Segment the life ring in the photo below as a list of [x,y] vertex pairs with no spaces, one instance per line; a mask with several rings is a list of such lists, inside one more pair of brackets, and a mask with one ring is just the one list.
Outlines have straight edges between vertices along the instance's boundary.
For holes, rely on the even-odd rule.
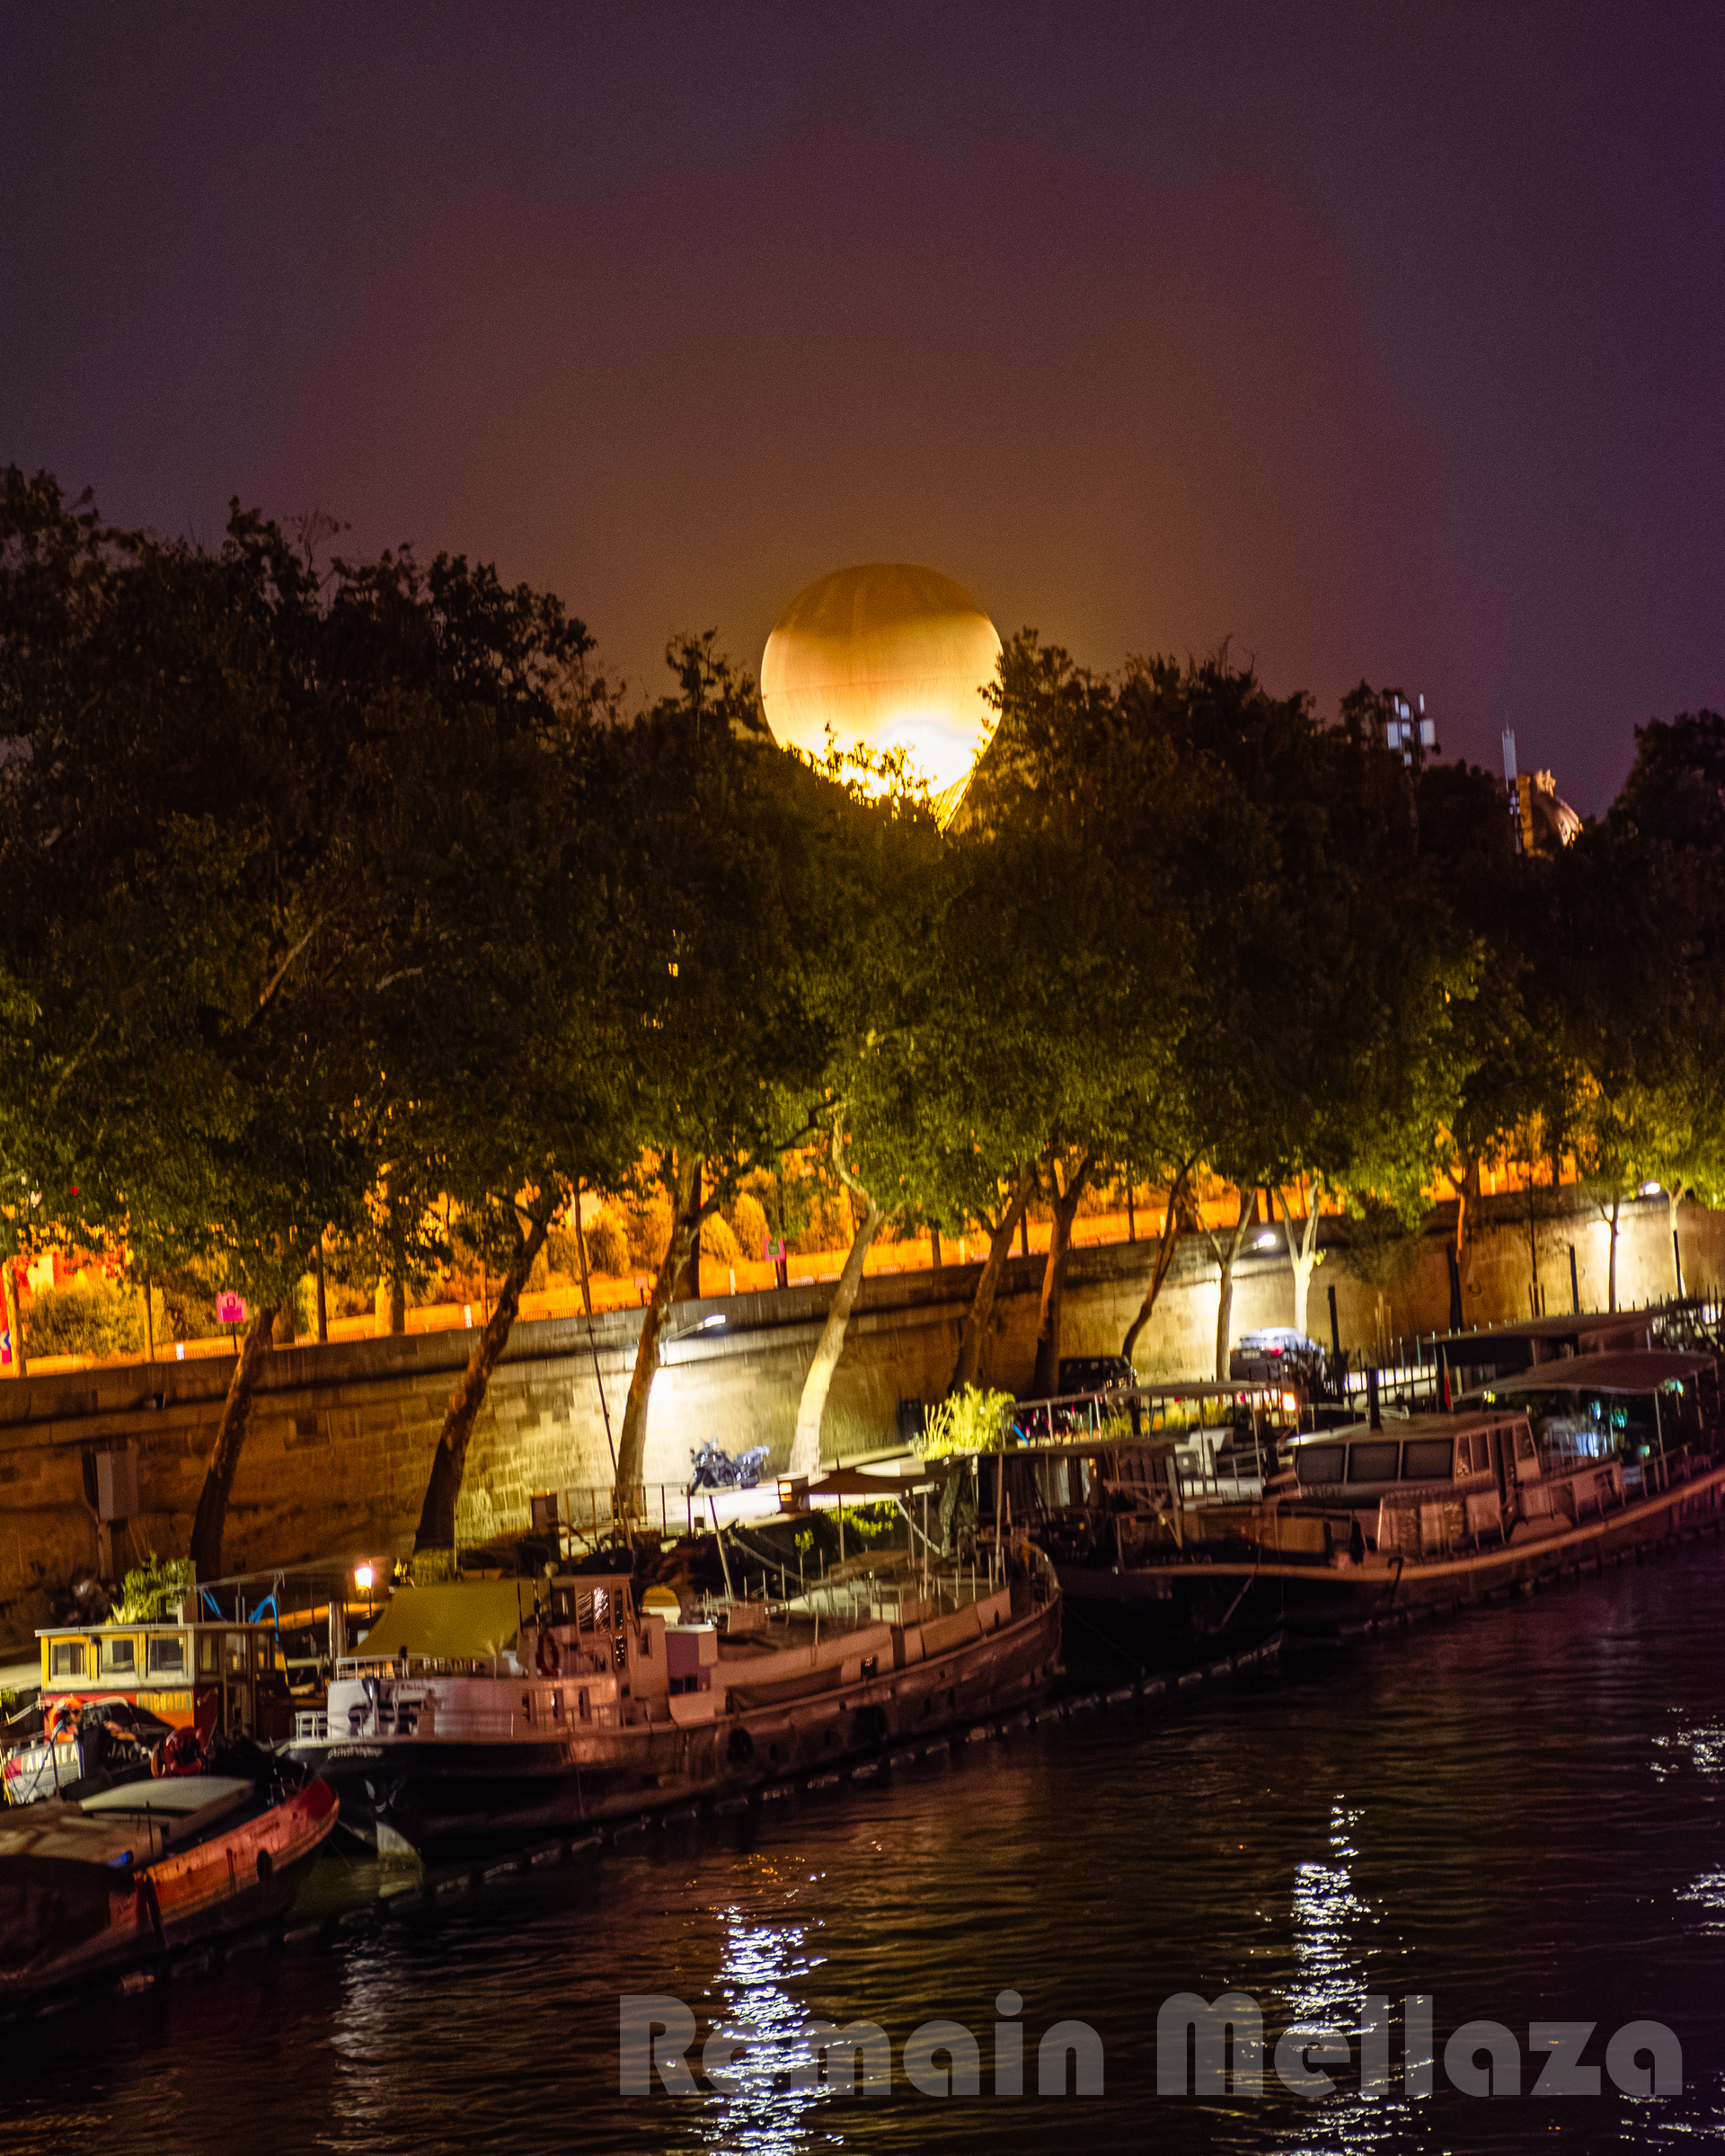
[[535,1654],[536,1666],[541,1677],[556,1678],[561,1673],[561,1654],[557,1639],[548,1630],[541,1629],[538,1634]]
[[53,1743],[61,1732],[63,1724],[69,1723],[75,1727],[85,1702],[77,1695],[66,1695],[55,1700],[45,1717],[44,1732],[47,1742]]

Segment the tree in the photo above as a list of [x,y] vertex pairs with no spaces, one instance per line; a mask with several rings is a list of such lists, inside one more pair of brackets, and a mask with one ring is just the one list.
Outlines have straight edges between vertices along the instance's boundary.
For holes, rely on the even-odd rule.
[[325,1223],[351,1210],[367,1177],[362,1151],[344,1124],[318,968],[310,959],[342,870],[330,843],[349,775],[350,744],[320,705],[310,660],[317,606],[314,573],[277,528],[235,513],[218,554],[105,526],[87,505],[66,505],[52,480],[8,473],[0,513],[0,731],[14,743],[4,766],[0,862],[11,901],[4,925],[6,968],[34,1009],[26,1056],[33,1151],[57,1181],[60,1224],[73,1197],[82,1234],[123,1236],[217,1261],[257,1305],[211,1450],[192,1550],[205,1577],[220,1569],[223,1520],[254,1385],[276,1311]]
[[549,1229],[583,1182],[613,1182],[627,1171],[640,1143],[616,1073],[627,1039],[616,990],[615,907],[583,845],[583,820],[604,813],[582,795],[589,735],[610,721],[615,694],[593,665],[593,640],[553,595],[502,584],[491,566],[440,555],[425,570],[405,552],[333,568],[322,619],[324,694],[342,705],[356,747],[350,811],[341,831],[349,863],[349,962],[333,968],[329,988],[348,1047],[348,1096],[376,1162],[368,1234],[394,1294],[443,1250],[438,1207],[459,1206],[464,1234],[500,1277],[498,1293],[448,1404],[434,1451],[415,1545],[450,1547],[471,1436]]
[[809,979],[834,1044],[822,1112],[832,1172],[853,1205],[854,1233],[800,1397],[787,1471],[794,1476],[818,1473],[826,1408],[871,1246],[886,1224],[920,1207],[935,1174],[928,1154],[940,1142],[946,1045],[940,1027],[939,828],[925,785],[908,777],[900,757],[882,758],[865,749],[835,755],[819,769],[850,797],[847,809],[834,803],[827,825],[827,877],[848,893],[836,909],[850,929],[811,950]]
[[730,1198],[748,1173],[816,1135],[838,1038],[828,985],[860,932],[850,884],[831,871],[836,831],[860,811],[845,790],[773,744],[761,720],[755,684],[717,651],[712,635],[677,640],[667,655],[678,686],[629,726],[588,729],[589,799],[606,803],[604,823],[588,825],[588,850],[616,909],[623,1001],[631,1016],[623,1074],[651,1168],[671,1203],[669,1244],[648,1296],[618,1445],[615,1500],[620,1517],[632,1514],[644,1466],[649,1402],[668,1313],[688,1273],[702,1224]]
[[1037,1188],[1051,1211],[1050,1241],[1043,1268],[1032,1391],[1047,1394],[1058,1385],[1065,1285],[1074,1223],[1085,1189],[1115,1163],[1143,1159],[1170,1119],[1176,1091],[1173,1065],[1190,965],[1184,915],[1166,848],[1154,843],[1162,818],[1182,814],[1181,776],[1170,745],[1119,702],[1111,685],[1027,629],[1005,646],[989,697],[999,720],[954,826],[950,853],[952,896],[946,913],[951,1007],[967,1041],[965,1077],[954,1099],[986,1183],[1008,1194],[991,1223],[991,1252],[961,1343],[955,1386],[977,1378],[984,1325],[1014,1223]]
[[1186,852],[1182,884],[1196,944],[1195,983],[1178,1053],[1192,1148],[1237,1194],[1234,1224],[1222,1235],[1205,1229],[1218,1271],[1216,1374],[1227,1374],[1234,1271],[1256,1212],[1256,1192],[1305,1180],[1416,1203],[1464,1072],[1450,1009],[1473,992],[1473,947],[1437,904],[1420,866],[1412,787],[1398,759],[1380,746],[1356,696],[1335,728],[1320,726],[1303,695],[1276,700],[1223,655],[1192,667],[1156,658],[1130,665],[1120,696],[1174,748],[1200,811],[1176,837]]

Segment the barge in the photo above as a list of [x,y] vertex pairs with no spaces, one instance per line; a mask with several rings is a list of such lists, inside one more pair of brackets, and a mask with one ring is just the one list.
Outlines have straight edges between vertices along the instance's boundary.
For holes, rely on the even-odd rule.
[[1720,1524],[1725,1501],[1725,1437],[1716,1362],[1706,1355],[1621,1349],[1565,1356],[1493,1378],[1446,1413],[1388,1417],[1284,1439],[1256,1484],[1241,1480],[1225,1499],[1187,1483],[1177,1441],[1110,1434],[1026,1449],[1003,1456],[1004,1498],[1012,1517],[1048,1552],[1073,1616],[1139,1660],[1182,1657],[1261,1639],[1277,1629],[1335,1635],[1422,1610],[1451,1609]]
[[782,1599],[704,1596],[685,1604],[666,1586],[648,1588],[638,1605],[632,1573],[615,1568],[399,1588],[357,1654],[338,1662],[324,1709],[302,1713],[290,1753],[341,1796],[343,1825],[388,1856],[441,1860],[753,1789],[936,1733],[1030,1700],[1058,1673],[1060,1598],[1054,1570],[1040,1551],[1022,1542],[984,1548],[970,1565],[900,1551],[859,1557]]

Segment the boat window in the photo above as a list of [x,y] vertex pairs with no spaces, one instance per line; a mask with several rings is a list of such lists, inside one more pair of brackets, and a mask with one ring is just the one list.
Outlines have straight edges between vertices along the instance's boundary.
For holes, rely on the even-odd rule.
[[1450,1479],[1452,1470],[1452,1440],[1445,1438],[1409,1439],[1403,1449],[1402,1479],[1411,1481],[1424,1481]]
[[152,1636],[147,1642],[147,1667],[150,1674],[174,1675],[183,1676],[189,1673],[186,1642],[183,1635]]
[[1533,1461],[1536,1456],[1535,1442],[1531,1432],[1524,1427],[1517,1431],[1516,1450],[1517,1459],[1524,1461]]
[[1470,1440],[1473,1472],[1485,1471],[1490,1466],[1490,1433],[1482,1430],[1472,1433]]
[[198,1667],[200,1674],[213,1677],[219,1672],[220,1636],[213,1631],[203,1631],[197,1634],[198,1648]]
[[1306,1486],[1341,1481],[1346,1448],[1340,1445],[1308,1445],[1299,1447],[1296,1454],[1299,1479]]
[[80,1677],[85,1674],[85,1647],[84,1641],[58,1641],[51,1645],[51,1674],[56,1677],[70,1676]]
[[1352,1483],[1391,1481],[1396,1479],[1401,1446],[1399,1441],[1356,1443],[1349,1448],[1348,1480]]
[[249,1658],[249,1643],[247,1635],[243,1632],[230,1632],[226,1635],[226,1670],[229,1676],[243,1676],[248,1673]]
[[128,1674],[135,1673],[137,1667],[136,1652],[137,1641],[131,1637],[103,1639],[101,1644],[102,1674]]

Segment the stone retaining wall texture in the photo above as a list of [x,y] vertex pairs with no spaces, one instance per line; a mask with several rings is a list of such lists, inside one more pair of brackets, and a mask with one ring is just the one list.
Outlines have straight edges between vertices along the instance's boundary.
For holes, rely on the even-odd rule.
[[[235,1481],[224,1551],[227,1569],[237,1572],[332,1555],[403,1551],[411,1542],[443,1412],[474,1335],[455,1331],[280,1350],[270,1358]],[[128,1365],[0,1383],[0,1646],[15,1646],[50,1618],[67,1585],[98,1566],[93,1454],[129,1442],[137,1454],[140,1512],[118,1538],[117,1569],[149,1551],[184,1551],[231,1365],[225,1360]],[[464,1544],[528,1524],[534,1491],[608,1489],[613,1473],[599,1387],[617,1428],[639,1333],[639,1312],[518,1323],[474,1430],[457,1523]],[[652,1396],[646,1467],[650,1509],[679,1524],[692,1447],[710,1438],[730,1452],[765,1443],[775,1466],[788,1454],[797,1401],[832,1290],[825,1285],[679,1305]],[[978,1267],[867,1279],[833,1386],[825,1431],[828,1457],[846,1458],[891,1441],[900,1400],[935,1401],[946,1390]],[[1137,1358],[1146,1379],[1207,1375],[1214,1366],[1217,1272],[1201,1237],[1185,1238]],[[1076,1250],[1068,1279],[1065,1348],[1068,1355],[1115,1353],[1143,1295],[1155,1250],[1144,1242]],[[1473,1249],[1464,1300],[1469,1322],[1493,1323],[1528,1309],[1528,1239],[1502,1200],[1493,1229]],[[1042,1259],[1009,1262],[985,1360],[984,1378],[1010,1391],[1026,1387],[1033,1364]],[[1434,1222],[1390,1290],[1386,1325],[1393,1334],[1446,1329],[1449,1307],[1445,1224]],[[1626,1305],[1668,1294],[1673,1278],[1663,1198],[1626,1208],[1620,1248],[1620,1301]],[[1568,1308],[1568,1242],[1576,1242],[1584,1307],[1605,1306],[1605,1233],[1598,1222],[1581,1215],[1545,1229],[1541,1268],[1551,1309]],[[1293,1320],[1291,1268],[1280,1250],[1246,1255],[1237,1268],[1231,1334]],[[1328,1339],[1327,1286],[1336,1286],[1343,1344],[1359,1348],[1375,1336],[1377,1298],[1332,1253],[1314,1276],[1307,1326]],[[1725,1279],[1725,1215],[1684,1209],[1685,1278],[1691,1290]]]

